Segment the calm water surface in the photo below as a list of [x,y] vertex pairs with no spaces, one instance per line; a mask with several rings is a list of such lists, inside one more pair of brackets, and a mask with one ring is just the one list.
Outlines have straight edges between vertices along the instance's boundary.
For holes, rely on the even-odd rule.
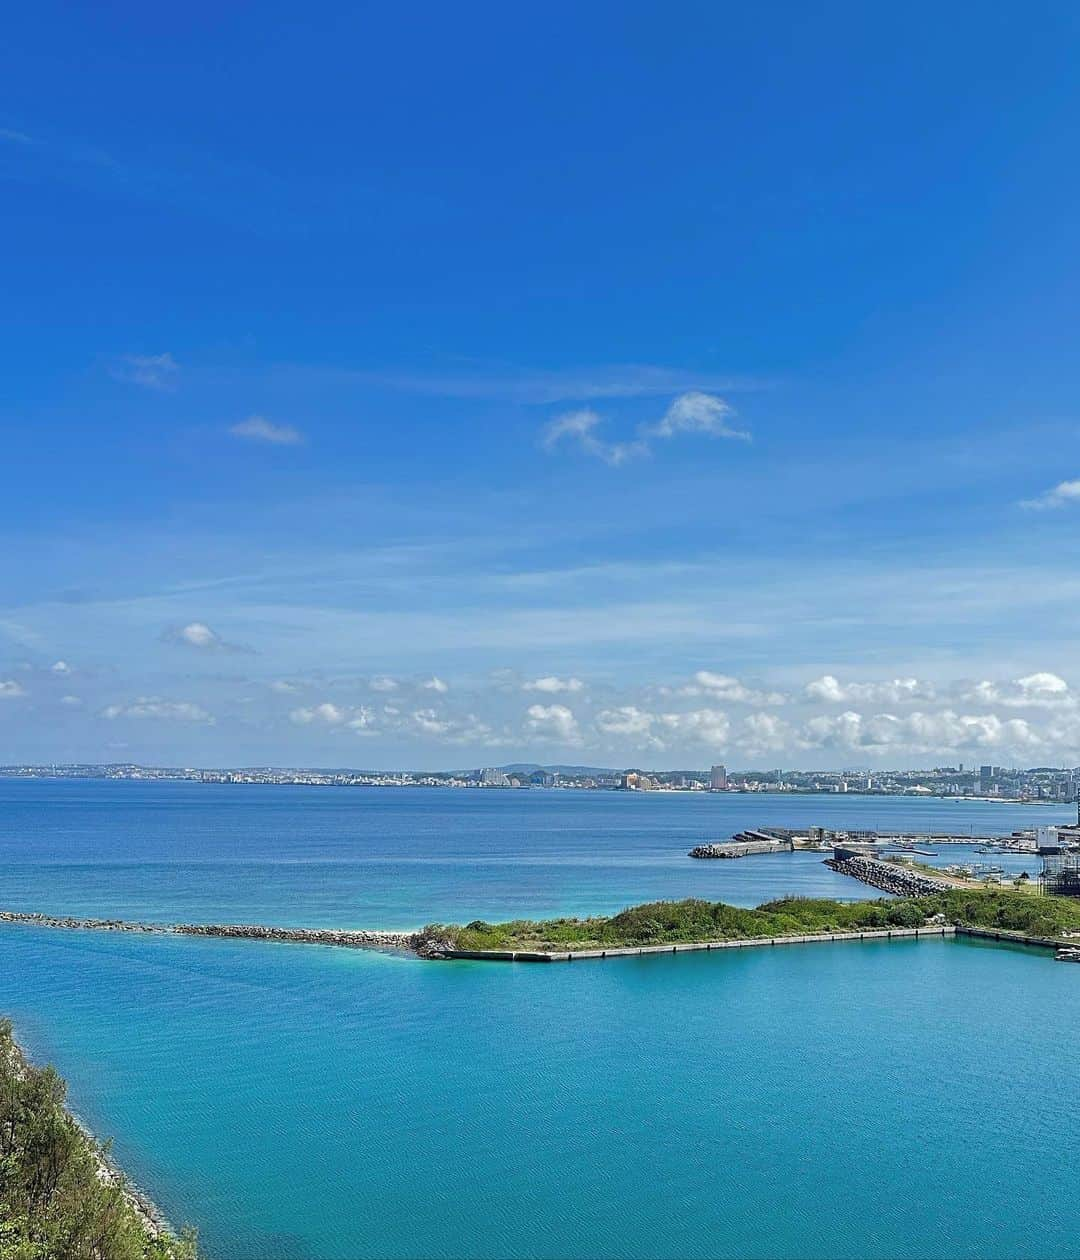
[[[826,868],[817,854],[770,855],[729,862],[699,862],[686,857],[690,846],[767,824],[936,829],[1005,834],[1017,827],[1075,818],[1071,809],[885,798],[411,789],[340,789],[122,782],[0,780],[0,863],[4,872],[1,905],[13,909],[171,921],[252,921],[296,925],[408,928],[432,921],[611,912],[644,900],[700,896],[748,906],[788,893],[856,899],[866,896],[865,887]],[[935,860],[1008,861],[949,846]]]
[[[1071,1082],[1080,1054],[1080,971],[1029,951],[950,941],[851,944],[538,967],[423,963],[409,957],[241,942],[133,938],[8,927],[0,931],[0,1003],[35,1056],[54,1061],[70,1081],[73,1104],[176,1221],[193,1221],[216,1260],[347,1260],[352,1257],[1080,1257],[1080,1218],[1070,1151],[1080,1112]],[[911,802],[456,792],[368,792],[157,785],[0,783],[2,905],[146,916],[407,925],[438,917],[610,909],[645,897],[698,894],[751,902],[792,889],[864,896],[813,858],[696,864],[684,856],[689,844],[762,821],[938,827],[956,819],[1003,832],[1067,812]]]

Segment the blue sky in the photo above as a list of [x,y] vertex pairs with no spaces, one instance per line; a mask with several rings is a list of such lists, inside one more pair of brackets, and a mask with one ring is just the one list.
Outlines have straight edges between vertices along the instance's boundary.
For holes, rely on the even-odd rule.
[[527,759],[659,766],[1080,762],[1080,479],[1076,331],[1080,20],[1073,6],[600,4],[84,6],[42,4],[11,13],[1,58],[0,165],[4,235],[4,492],[0,499],[0,759],[441,767]]

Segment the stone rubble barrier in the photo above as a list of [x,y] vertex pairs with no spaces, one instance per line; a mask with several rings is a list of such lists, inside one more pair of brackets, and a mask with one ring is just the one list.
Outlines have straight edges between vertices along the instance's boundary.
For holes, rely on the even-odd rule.
[[825,859],[824,864],[839,873],[850,876],[882,891],[904,897],[920,897],[951,890],[954,886],[946,881],[895,864],[861,856]]
[[40,913],[1,910],[0,923],[12,923],[51,928],[167,935],[176,935],[318,944],[352,948],[413,949],[419,937],[415,933],[359,929],[349,930],[306,928],[289,928],[258,925],[185,924],[156,924],[107,919],[54,916]]

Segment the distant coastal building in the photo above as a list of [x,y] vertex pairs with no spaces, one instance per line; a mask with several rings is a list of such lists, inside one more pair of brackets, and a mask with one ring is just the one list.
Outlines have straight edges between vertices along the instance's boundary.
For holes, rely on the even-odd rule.
[[511,779],[502,771],[496,768],[489,767],[481,770],[480,777],[480,785],[483,787],[512,787]]
[[727,789],[728,783],[726,766],[722,765],[712,765],[710,773],[710,790],[717,791],[723,791]]
[[638,791],[653,790],[656,785],[653,779],[639,771],[629,770],[622,777],[620,786],[625,790]]

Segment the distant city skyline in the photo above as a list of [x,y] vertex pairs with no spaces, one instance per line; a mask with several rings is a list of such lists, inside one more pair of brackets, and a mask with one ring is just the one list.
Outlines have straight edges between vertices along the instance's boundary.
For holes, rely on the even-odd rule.
[[329,787],[418,787],[493,790],[538,788],[660,792],[869,795],[927,797],[1040,804],[1077,803],[1080,767],[944,766],[914,770],[857,768],[816,770],[799,768],[765,770],[745,769],[729,771],[725,765],[674,770],[525,763],[450,769],[253,766],[150,766],[131,763],[0,765],[0,779],[102,779],[136,781],[193,781],[206,784],[257,784]]
[[451,9],[427,9],[422,41],[405,36],[388,11],[341,11],[331,41],[316,23],[271,39],[239,11],[21,7],[8,30],[0,140],[7,236],[3,493],[0,497],[0,761],[132,759],[155,763],[435,764],[557,757],[626,765],[1080,761],[1080,427],[1074,307],[1080,261],[1079,170],[1068,160],[1080,115],[1075,14],[1053,6],[927,26],[882,6],[787,7],[782,18],[692,3],[678,22],[660,10],[580,6],[550,20],[504,5],[465,25]]

